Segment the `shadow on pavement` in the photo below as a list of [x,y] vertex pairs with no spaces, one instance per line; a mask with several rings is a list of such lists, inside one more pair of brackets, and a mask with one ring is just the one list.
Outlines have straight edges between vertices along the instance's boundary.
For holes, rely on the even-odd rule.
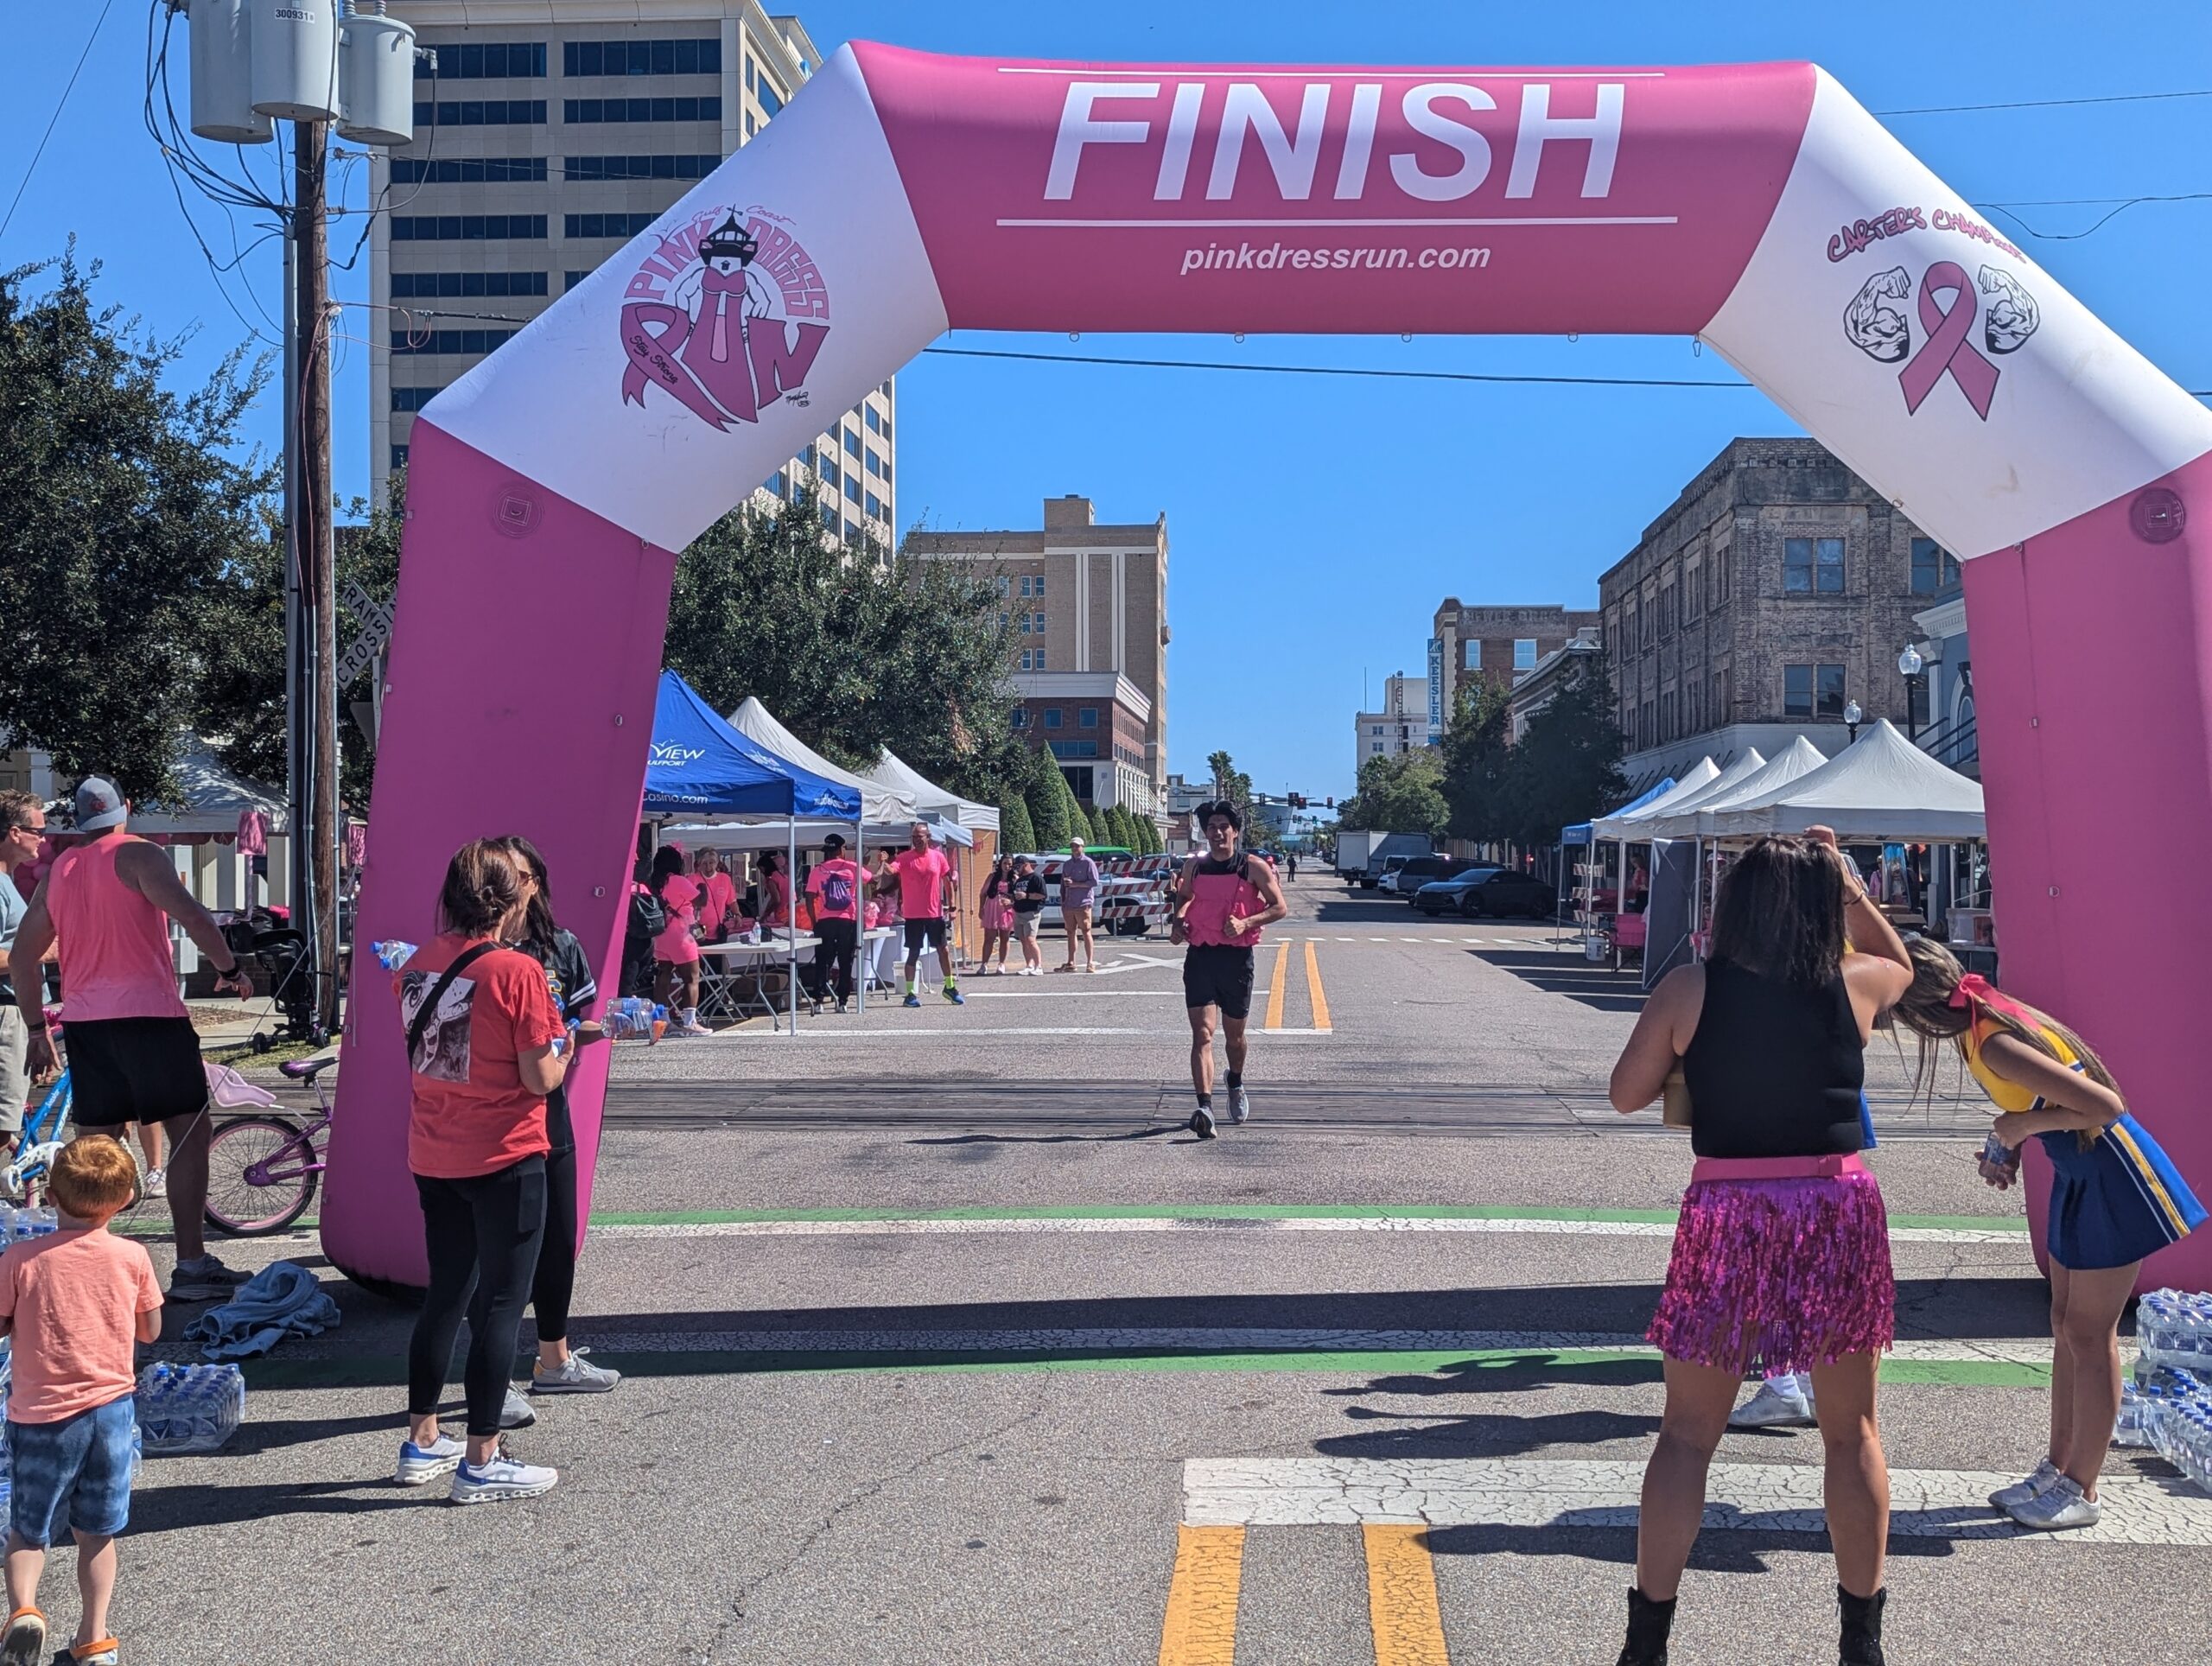
[[[1539,1526],[1459,1525],[1431,1528],[1424,1537],[1428,1549],[1435,1555],[1517,1555],[1554,1556],[1632,1565],[1637,1558],[1635,1526],[1613,1520],[1618,1511],[1592,1512],[1609,1518],[1584,1523],[1572,1510],[1563,1510],[1554,1522]],[[1761,1574],[1771,1571],[1768,1556],[1783,1552],[1802,1553],[1827,1542],[1827,1532],[1787,1532],[1753,1529],[1717,1530],[1709,1528],[1698,1537],[1688,1566],[1690,1570],[1728,1574]],[[1945,1557],[1953,1555],[1957,1541],[1990,1538],[1991,1518],[1985,1515],[1970,1523],[1961,1521],[1957,1538],[1891,1533],[1887,1553],[1892,1558]],[[1913,1512],[1897,1512],[1892,1525],[1910,1519]]]
[[1094,1135],[1057,1134],[1028,1135],[980,1134],[940,1136],[918,1136],[905,1142],[911,1145],[957,1147],[963,1146],[1016,1144],[1112,1143],[1161,1137],[1183,1131],[1178,1124],[1139,1129],[1115,1134]]
[[1548,951],[1470,950],[1472,957],[1508,972],[1546,993],[1560,995],[1601,1012],[1639,1012],[1645,1000],[1637,970],[1614,971],[1606,964],[1592,964],[1578,954]]
[[[133,1492],[129,1532],[132,1537],[186,1529],[236,1524],[293,1515],[358,1515],[386,1510],[422,1508],[446,1501],[443,1486],[399,1489],[386,1475],[334,1480],[219,1487],[199,1484],[144,1487]],[[397,1432],[397,1418],[383,1420]]]

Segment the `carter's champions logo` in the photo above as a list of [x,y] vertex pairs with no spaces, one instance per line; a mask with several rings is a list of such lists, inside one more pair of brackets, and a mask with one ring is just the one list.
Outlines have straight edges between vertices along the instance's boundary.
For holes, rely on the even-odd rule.
[[785,396],[805,404],[804,385],[829,332],[829,296],[819,268],[779,218],[760,208],[714,207],[702,210],[666,233],[628,282],[620,315],[626,366],[623,379],[624,402],[645,405],[647,386],[658,386],[717,429],[759,421],[761,410]]
[[[1843,332],[1851,344],[1878,362],[1903,365],[1897,376],[1908,413],[1916,413],[1948,376],[1980,418],[1986,422],[2001,373],[1993,359],[2018,351],[2034,334],[2041,321],[2036,300],[2010,273],[1995,265],[1981,264],[1976,283],[1955,261],[1938,260],[1927,266],[1916,286],[1902,264],[1877,273],[1866,281],[1844,312]],[[1913,347],[1913,318],[1917,320],[1921,338],[1917,352]]]

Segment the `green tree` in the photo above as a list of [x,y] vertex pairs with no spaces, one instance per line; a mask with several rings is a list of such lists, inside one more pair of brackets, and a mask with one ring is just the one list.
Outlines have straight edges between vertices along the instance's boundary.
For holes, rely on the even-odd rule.
[[269,550],[276,473],[264,456],[243,446],[239,426],[267,383],[267,365],[233,351],[199,386],[181,391],[171,383],[184,338],[158,339],[92,296],[100,267],[79,268],[73,247],[61,258],[0,272],[0,570],[6,574],[6,602],[0,609],[0,727],[12,744],[48,750],[64,779],[97,771],[111,774],[126,793],[156,803],[172,790],[180,731],[207,725],[207,657],[230,624],[241,569]]
[[1236,769],[1231,754],[1224,749],[1210,754],[1207,760],[1214,795],[1217,799],[1224,798],[1235,804],[1248,828],[1251,821],[1252,782],[1249,774]]
[[1119,843],[1111,830],[1103,810],[1094,803],[1086,812],[1090,829],[1090,842],[1095,845],[1106,845]]
[[870,768],[887,747],[931,780],[978,801],[993,801],[1019,777],[1024,747],[1010,726],[1017,696],[1007,677],[1007,634],[994,587],[946,563],[886,555],[877,545],[843,549],[831,542],[811,493],[769,513],[747,507],[724,517],[687,548],[677,565],[664,659],[718,710],[727,712],[753,695],[806,742],[847,767]]
[[1627,789],[1618,766],[1625,744],[1614,714],[1614,696],[1605,658],[1602,653],[1578,654],[1561,673],[1561,686],[1551,702],[1531,717],[1521,742],[1512,749],[1508,797],[1510,808],[1509,836],[1529,849],[1555,843],[1563,827],[1586,821],[1622,802]]
[[1036,838],[1025,803],[1018,793],[1009,792],[1000,802],[1000,849],[1009,855],[1034,851],[1037,848]]
[[1442,767],[1434,749],[1423,747],[1394,756],[1371,756],[1359,767],[1359,792],[1343,809],[1344,824],[1376,831],[1421,833],[1434,838],[1442,835],[1450,813],[1442,789]]
[[1036,843],[1033,848],[1040,854],[1066,849],[1072,829],[1068,812],[1072,798],[1066,793],[1063,776],[1048,754],[1040,749],[1031,753],[1025,781],[1026,797]]
[[1088,812],[1075,794],[1064,772],[1055,764],[1052,772],[1057,781],[1069,837],[1083,837],[1088,840],[1093,836]]
[[1452,837],[1484,843],[1512,837],[1510,690],[1481,679],[1459,691],[1442,741],[1442,785],[1449,811],[1447,827]]

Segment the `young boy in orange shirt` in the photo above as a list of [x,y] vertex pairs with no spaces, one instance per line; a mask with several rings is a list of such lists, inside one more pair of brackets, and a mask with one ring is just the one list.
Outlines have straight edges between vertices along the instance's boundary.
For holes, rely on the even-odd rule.
[[159,1335],[162,1295],[145,1249],[105,1230],[109,1220],[130,1201],[136,1184],[135,1161],[116,1139],[96,1135],[76,1138],[58,1154],[48,1180],[49,1198],[60,1215],[60,1230],[12,1246],[0,1259],[0,1334],[12,1335],[13,1383],[7,1413],[13,1460],[13,1495],[4,1571],[10,1615],[0,1644],[0,1666],[29,1666],[43,1660],[48,1623],[35,1602],[57,1514],[66,1504],[78,1548],[81,1616],[73,1644],[54,1658],[57,1666],[116,1666],[120,1646],[106,1628],[117,1567],[114,1538],[128,1523],[135,1415],[134,1340],[151,1343]]

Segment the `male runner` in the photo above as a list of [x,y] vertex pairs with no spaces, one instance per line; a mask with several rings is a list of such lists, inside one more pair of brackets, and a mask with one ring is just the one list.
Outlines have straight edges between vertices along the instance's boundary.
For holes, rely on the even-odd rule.
[[[931,831],[927,823],[918,820],[912,824],[909,849],[893,859],[891,865],[899,894],[906,952],[904,1007],[920,1007],[917,974],[922,947],[933,944],[943,978],[942,994],[951,1004],[965,1004],[954,976],[945,910],[945,888],[953,867],[945,852],[933,843]],[[889,888],[890,880],[878,881],[878,890]]]
[[1217,1008],[1225,1040],[1230,1122],[1242,1125],[1250,1114],[1243,1078],[1246,1052],[1246,1027],[1255,982],[1255,951],[1264,926],[1285,917],[1287,911],[1280,881],[1270,865],[1237,849],[1242,819],[1233,803],[1225,800],[1199,804],[1194,817],[1207,837],[1207,855],[1185,858],[1171,900],[1173,943],[1189,944],[1182,975],[1192,1036],[1191,1066],[1198,1106],[1187,1126],[1202,1140],[1216,1137],[1212,1108],[1214,1014]]
[[32,899],[10,953],[10,973],[29,1039],[29,1064],[35,1076],[53,1070],[58,1063],[43,1012],[39,960],[58,941],[75,1120],[80,1132],[115,1132],[128,1123],[161,1122],[169,1136],[168,1195],[178,1256],[169,1294],[181,1301],[226,1297],[244,1277],[205,1252],[202,1218],[208,1181],[208,1091],[197,1036],[177,990],[167,925],[173,917],[217,969],[214,989],[249,997],[252,989],[213,918],[188,892],[162,849],[126,832],[129,805],[111,781],[89,776],[75,788],[74,830],[92,836],[60,854]]

